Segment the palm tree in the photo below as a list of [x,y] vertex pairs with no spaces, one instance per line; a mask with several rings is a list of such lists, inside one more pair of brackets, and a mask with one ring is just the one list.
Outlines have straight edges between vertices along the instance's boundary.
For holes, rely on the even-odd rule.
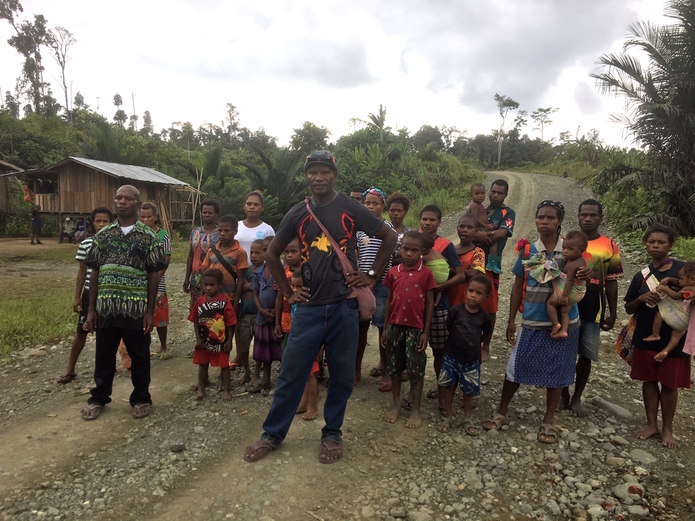
[[85,156],[90,159],[100,160],[118,163],[123,163],[122,151],[123,149],[123,134],[116,131],[110,124],[103,122],[93,126],[90,130],[90,134],[91,140],[83,142],[81,146]]
[[261,161],[262,165],[243,161],[237,161],[247,169],[246,175],[255,189],[261,190],[267,198],[265,204],[264,219],[274,225],[279,223],[282,218],[294,205],[302,200],[307,193],[308,184],[305,178],[301,176],[304,162],[302,155],[292,151],[288,148],[281,148],[273,152],[266,151],[255,145],[250,146]]
[[[602,93],[623,96],[626,101],[626,113],[613,116],[614,120],[623,123],[635,142],[644,147],[655,164],[653,182],[666,189],[665,211],[672,216],[681,218],[681,228],[695,234],[695,221],[691,209],[695,201],[695,11],[692,0],[670,0],[665,14],[675,21],[670,25],[655,25],[648,22],[635,23],[629,26],[629,35],[623,46],[623,52],[607,54],[599,59],[603,72],[593,74]],[[646,57],[646,62],[639,60],[640,55]]]

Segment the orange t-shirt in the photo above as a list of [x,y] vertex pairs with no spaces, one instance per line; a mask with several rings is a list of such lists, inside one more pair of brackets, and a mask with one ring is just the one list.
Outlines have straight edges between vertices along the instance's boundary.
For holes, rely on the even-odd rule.
[[231,266],[235,272],[233,276],[219,260],[211,248],[208,250],[203,263],[203,269],[212,268],[219,269],[223,275],[223,282],[219,292],[228,297],[233,302],[235,294],[238,276],[238,270],[248,269],[249,267],[246,253],[240,246],[238,241],[234,240],[233,244],[227,249],[222,248],[218,242],[216,246],[218,251]]

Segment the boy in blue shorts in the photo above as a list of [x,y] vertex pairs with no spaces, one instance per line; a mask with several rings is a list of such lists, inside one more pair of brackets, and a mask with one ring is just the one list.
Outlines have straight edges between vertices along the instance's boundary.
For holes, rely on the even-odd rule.
[[455,388],[458,383],[464,396],[464,431],[474,437],[478,432],[471,421],[474,398],[480,394],[480,363],[489,360],[489,345],[492,334],[492,322],[489,314],[480,307],[490,294],[491,282],[485,275],[479,274],[469,279],[465,302],[454,306],[450,309],[447,321],[449,335],[444,347],[444,358],[438,382],[440,395],[443,397],[444,417],[439,427],[440,432],[447,432],[451,425]]

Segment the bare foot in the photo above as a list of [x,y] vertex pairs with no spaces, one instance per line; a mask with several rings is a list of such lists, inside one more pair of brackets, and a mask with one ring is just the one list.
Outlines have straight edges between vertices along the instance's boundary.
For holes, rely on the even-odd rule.
[[658,341],[662,338],[658,335],[653,335],[653,334],[649,336],[644,338],[643,340],[646,341]]
[[199,401],[204,399],[206,395],[204,388],[202,389],[198,389],[195,397],[196,401]]
[[560,323],[557,323],[552,326],[551,335],[551,337],[555,338],[555,335],[557,335],[561,329],[561,327],[562,327]]
[[585,408],[583,406],[579,400],[578,402],[574,403],[574,402],[569,405],[569,408],[574,415],[579,418],[583,418],[589,415],[589,411]]
[[419,411],[412,411],[410,416],[406,422],[405,426],[408,428],[415,429],[419,428],[422,424],[422,418]]
[[307,412],[308,408],[308,401],[303,398],[299,405],[297,409],[295,414],[301,414]]
[[551,338],[560,340],[563,339],[567,338],[568,334],[567,332],[563,332],[562,331],[555,333],[556,334],[551,333]]
[[392,409],[383,416],[384,421],[391,424],[395,423],[398,419],[400,415],[401,409],[402,408],[398,407]]
[[318,413],[318,408],[313,406],[311,406],[307,408],[306,412],[302,417],[305,421],[309,421],[313,420],[317,417]]
[[634,436],[641,440],[645,440],[650,438],[660,433],[657,427],[654,427],[647,425],[642,428],[634,432]]
[[678,442],[675,439],[672,432],[670,430],[664,429],[661,434],[662,446],[672,449],[676,448],[678,446]]
[[240,386],[246,383],[250,382],[251,378],[249,374],[243,374],[243,375],[234,381],[235,385]]
[[221,398],[223,402],[230,402],[231,400],[231,395],[229,391],[224,391],[222,392],[222,396]]
[[657,362],[661,362],[667,357],[668,353],[664,351],[662,351],[655,355],[654,358]]

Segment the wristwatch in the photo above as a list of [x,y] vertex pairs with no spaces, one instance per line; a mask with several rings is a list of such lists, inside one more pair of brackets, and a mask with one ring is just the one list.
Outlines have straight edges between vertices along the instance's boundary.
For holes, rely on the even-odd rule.
[[367,275],[376,280],[377,279],[377,275],[375,271],[376,270],[371,269],[367,271]]

